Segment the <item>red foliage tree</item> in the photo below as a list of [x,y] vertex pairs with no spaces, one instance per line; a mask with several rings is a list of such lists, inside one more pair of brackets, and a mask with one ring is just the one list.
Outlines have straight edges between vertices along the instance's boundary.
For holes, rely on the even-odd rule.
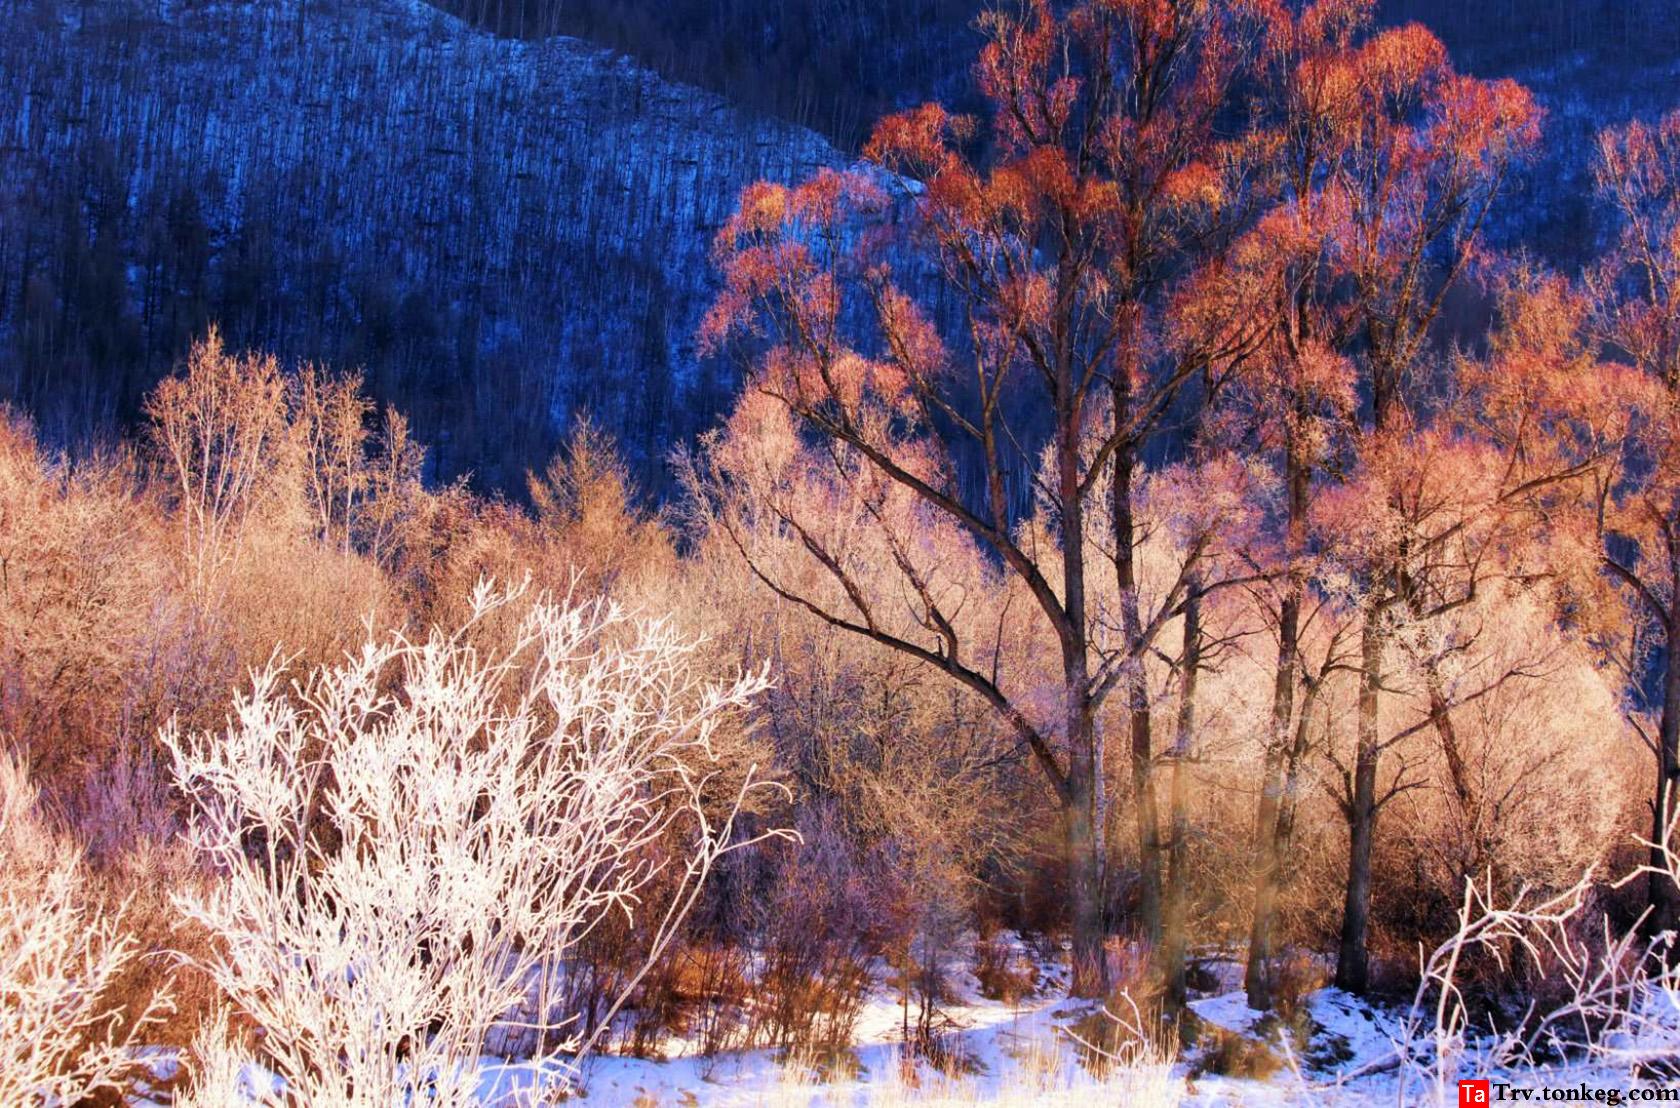
[[[1624,450],[1602,476],[1595,507],[1604,541],[1602,556],[1606,572],[1631,599],[1640,618],[1623,653],[1637,680],[1646,656],[1655,670],[1657,733],[1651,740],[1658,768],[1651,839],[1660,845],[1674,820],[1680,786],[1680,666],[1674,655],[1680,628],[1680,115],[1679,111],[1652,125],[1637,122],[1606,131],[1600,138],[1596,178],[1599,192],[1617,223],[1616,239],[1588,276],[1591,333],[1614,357],[1633,370],[1617,389],[1626,419]],[[1649,925],[1658,932],[1680,926],[1680,892],[1668,880],[1651,880]]]
[[[709,343],[753,327],[770,340],[736,423],[764,426],[766,397],[791,415],[793,436],[816,435],[807,463],[881,512],[889,486],[989,553],[1025,590],[1059,654],[1059,718],[1037,719],[1005,691],[904,542],[894,547],[902,594],[916,598],[916,627],[899,633],[875,614],[886,605],[848,574],[842,554],[800,527],[803,545],[842,587],[830,604],[756,566],[771,585],[828,621],[920,658],[988,700],[1041,768],[1063,811],[1072,900],[1076,993],[1097,996],[1106,986],[1099,710],[1116,691],[1128,702],[1144,934],[1153,941],[1161,931],[1161,834],[1155,804],[1153,720],[1141,659],[1197,587],[1191,563],[1165,595],[1145,601],[1139,590],[1137,478],[1142,459],[1210,373],[1228,371],[1265,325],[1250,313],[1190,310],[1216,294],[1189,292],[1217,264],[1238,211],[1228,200],[1246,148],[1220,139],[1215,127],[1243,58],[1242,4],[1145,0],[1080,3],[1063,16],[1039,0],[1019,14],[990,13],[977,76],[992,109],[984,162],[967,153],[981,142],[977,123],[930,104],[883,120],[866,151],[887,172],[823,173],[795,189],[753,185],[716,246],[727,283],[703,329]],[[1060,540],[1052,553],[1017,531],[1010,505],[1020,503],[1034,454],[1027,433],[1034,419],[1048,422],[1048,462],[1034,490]],[[952,351],[910,290],[937,287],[967,331],[961,352]],[[1117,634],[1095,633],[1098,587],[1118,596]],[[953,471],[957,456],[978,457],[979,481],[962,488]],[[1084,540],[1096,519],[1109,530],[1095,565]],[[714,492],[732,487],[729,472],[715,472]],[[785,509],[778,525],[799,528]]]
[[[794,190],[755,185],[718,242],[727,284],[705,325],[709,342],[751,325],[770,335],[754,387],[784,405],[799,429],[846,448],[832,454],[846,481],[894,481],[987,550],[1026,587],[1061,650],[1062,719],[1036,724],[964,656],[948,619],[926,612],[936,644],[901,642],[865,620],[859,630],[921,655],[993,701],[1045,770],[1067,818],[1079,989],[1101,987],[1100,706],[1117,691],[1127,706],[1145,937],[1162,937],[1161,823],[1155,808],[1155,724],[1141,664],[1162,627],[1215,586],[1189,558],[1168,597],[1146,605],[1138,585],[1138,484],[1142,458],[1204,399],[1237,385],[1284,475],[1279,552],[1273,558],[1278,661],[1257,831],[1253,990],[1264,1004],[1282,841],[1287,837],[1286,782],[1295,778],[1306,675],[1297,640],[1309,562],[1333,544],[1309,535],[1315,490],[1334,485],[1328,470],[1354,475],[1339,505],[1367,508],[1370,523],[1351,532],[1392,541],[1342,552],[1363,593],[1358,742],[1344,797],[1351,847],[1338,980],[1355,991],[1365,987],[1371,863],[1383,738],[1377,731],[1386,655],[1396,620],[1429,618],[1445,566],[1430,559],[1467,532],[1460,523],[1435,536],[1375,524],[1413,518],[1418,474],[1399,463],[1419,451],[1458,443],[1451,428],[1430,428],[1427,343],[1450,290],[1477,255],[1480,229],[1511,163],[1537,140],[1538,112],[1520,86],[1455,74],[1439,41],[1417,25],[1377,31],[1370,0],[1082,3],[1062,17],[1040,2],[1020,17],[991,13],[978,77],[993,109],[984,162],[968,155],[981,139],[976,123],[931,104],[882,121],[867,151],[889,174],[823,174]],[[1008,508],[1022,480],[1018,427],[1028,412],[1048,418],[1049,462],[1035,488],[1061,538],[1052,561],[1018,541]],[[965,348],[953,354],[909,290],[938,283],[966,322]],[[1099,649],[1093,630],[1097,574],[1118,599],[1118,633]],[[960,488],[951,471],[959,448],[980,456],[978,488]],[[1111,532],[1094,557],[1081,541],[1094,521]],[[1253,75],[1258,98],[1233,96],[1238,74]],[[907,203],[894,204],[894,187],[915,182]]]
[[[1283,475],[1282,552],[1273,604],[1278,646],[1272,717],[1257,819],[1255,902],[1247,982],[1251,1003],[1267,1006],[1281,856],[1290,817],[1285,787],[1296,775],[1309,678],[1300,653],[1301,614],[1311,562],[1336,541],[1312,542],[1308,519],[1332,459],[1340,470],[1440,445],[1412,437],[1419,426],[1420,388],[1415,374],[1448,293],[1477,254],[1479,232],[1510,163],[1537,139],[1538,113],[1525,90],[1509,81],[1480,81],[1453,72],[1440,41],[1419,25],[1376,30],[1370,0],[1327,0],[1301,5],[1268,0],[1258,5],[1264,94],[1252,139],[1260,213],[1234,258],[1250,271],[1245,284],[1268,299],[1273,326],[1255,355],[1241,391]],[[1403,568],[1404,545],[1368,551],[1356,567],[1365,593],[1359,740],[1345,803],[1352,845],[1337,982],[1358,991],[1365,986],[1372,839],[1379,805],[1377,707],[1383,684],[1384,637],[1393,611],[1417,598]],[[1370,522],[1342,521],[1362,535]],[[1366,505],[1387,513],[1382,494]]]

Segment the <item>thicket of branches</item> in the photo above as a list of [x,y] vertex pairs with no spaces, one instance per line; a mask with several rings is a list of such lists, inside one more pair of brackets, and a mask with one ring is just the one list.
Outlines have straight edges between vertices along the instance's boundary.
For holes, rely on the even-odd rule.
[[[252,1057],[317,1104],[406,1089],[466,1100],[491,1053],[545,1066],[584,1046],[656,1054],[678,1035],[705,1048],[842,1049],[877,983],[899,990],[910,1049],[938,1058],[950,974],[967,965],[1000,998],[1038,987],[1001,932],[1071,946],[1071,991],[1094,1000],[1119,987],[1181,1005],[1199,952],[1238,953],[1251,1006],[1286,1007],[1317,981],[1437,1001],[1397,1065],[1438,1067],[1465,1043],[1466,996],[1496,1010],[1542,984],[1465,950],[1552,950],[1535,934],[1566,926],[1622,937],[1588,954],[1569,931],[1574,1005],[1590,1007],[1584,1050],[1676,992],[1653,936],[1680,923],[1671,841],[1680,768],[1680,423],[1680,115],[1605,130],[1597,147],[1596,201],[1615,232],[1592,265],[1572,274],[1490,252],[1483,234],[1510,174],[1542,140],[1544,120],[1520,85],[1464,76],[1424,27],[1381,28],[1360,0],[1172,5],[1138,1],[994,14],[977,71],[990,113],[973,119],[931,104],[883,120],[859,169],[748,187],[714,244],[721,290],[698,341],[744,358],[748,380],[727,422],[679,460],[684,495],[651,512],[610,435],[582,420],[515,503],[428,479],[427,449],[398,408],[374,404],[365,379],[205,334],[142,400],[143,436],[72,456],[46,448],[20,413],[0,421],[0,734],[0,869],[39,894],[0,899],[0,983],[57,1035],[0,1041],[31,1088],[98,1089],[135,1036],[192,1049],[198,1102],[214,1103]],[[1473,342],[1445,341],[1456,296],[1492,305]],[[1579,875],[1635,870],[1634,880],[1590,886]]]

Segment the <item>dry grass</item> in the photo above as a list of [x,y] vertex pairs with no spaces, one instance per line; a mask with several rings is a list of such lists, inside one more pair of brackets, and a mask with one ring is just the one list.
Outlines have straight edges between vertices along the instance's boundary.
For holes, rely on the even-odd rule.
[[1171,1057],[1142,1042],[1117,1057],[1099,1074],[1077,1060],[1068,1042],[1032,1039],[1013,1051],[999,1073],[951,1076],[903,1062],[887,1065],[880,1080],[838,1086],[822,1083],[810,1067],[792,1065],[783,1070],[778,1084],[756,1102],[759,1108],[804,1108],[809,1105],[852,1105],[870,1108],[981,1108],[1026,1108],[1032,1106],[1083,1108],[1092,1105],[1125,1105],[1131,1108],[1176,1108],[1186,1095],[1183,1079],[1173,1073]]

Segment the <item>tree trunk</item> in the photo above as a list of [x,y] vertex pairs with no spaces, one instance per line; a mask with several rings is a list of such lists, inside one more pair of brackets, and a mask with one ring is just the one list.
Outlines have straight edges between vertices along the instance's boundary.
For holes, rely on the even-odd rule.
[[1275,949],[1276,912],[1282,862],[1283,796],[1286,781],[1293,777],[1294,766],[1286,766],[1298,663],[1299,619],[1302,585],[1296,561],[1304,544],[1306,498],[1308,475],[1291,443],[1286,449],[1288,500],[1288,579],[1279,614],[1279,634],[1270,740],[1266,753],[1256,825],[1255,887],[1245,986],[1249,1007],[1267,1011],[1273,1004],[1271,964]]
[[1453,798],[1457,806],[1465,837],[1463,854],[1457,859],[1460,871],[1455,875],[1460,885],[1467,879],[1478,879],[1485,871],[1491,874],[1494,861],[1486,813],[1481,808],[1451,712],[1451,706],[1438,665],[1432,661],[1424,665],[1425,684],[1430,705],[1430,720],[1441,745]]
[[1130,762],[1139,863],[1139,892],[1138,915],[1139,931],[1143,940],[1152,947],[1160,942],[1162,930],[1162,873],[1158,806],[1155,792],[1152,744],[1152,722],[1146,685],[1140,661],[1137,676],[1131,679],[1131,744]]
[[1363,994],[1368,986],[1369,975],[1367,946],[1370,908],[1372,845],[1376,812],[1376,783],[1379,753],[1378,729],[1378,709],[1382,672],[1383,638],[1380,626],[1381,608],[1374,604],[1367,607],[1362,635],[1362,679],[1358,701],[1358,746],[1347,810],[1350,838],[1350,853],[1335,984],[1350,993]]
[[[1097,825],[1097,777],[1104,769],[1097,762],[1095,724],[1091,697],[1087,631],[1083,502],[1080,497],[1080,437],[1083,421],[1077,407],[1069,403],[1057,414],[1057,480],[1063,535],[1063,593],[1066,617],[1060,631],[1063,668],[1064,726],[1068,744],[1067,790],[1064,797],[1073,936],[1073,995],[1085,997],[1106,997],[1109,983],[1105,943],[1106,931],[1103,862]],[[1066,386],[1072,377],[1063,369],[1061,396],[1071,396]]]
[[1160,966],[1168,1011],[1179,1011],[1188,1003],[1186,973],[1188,897],[1187,864],[1188,831],[1188,775],[1185,767],[1192,750],[1201,643],[1199,582],[1190,580],[1184,618],[1181,689],[1177,725],[1170,767],[1168,860]]
[[1271,962],[1275,954],[1275,937],[1281,861],[1278,838],[1281,821],[1281,782],[1283,775],[1280,757],[1275,770],[1268,764],[1266,781],[1260,802],[1260,817],[1255,863],[1256,875],[1248,953],[1244,982],[1248,1007],[1258,1011],[1267,1011],[1273,1006]]
[[1300,786],[1300,770],[1311,740],[1311,728],[1316,718],[1316,709],[1321,704],[1322,679],[1307,686],[1296,727],[1294,742],[1286,758],[1283,789],[1278,813],[1277,852],[1280,859],[1287,858],[1292,848],[1296,814],[1298,810]]
[[[1647,917],[1650,934],[1674,929],[1680,921],[1680,886],[1663,875],[1668,869],[1663,847],[1675,817],[1680,786],[1680,667],[1676,658],[1675,630],[1680,628],[1680,588],[1670,603],[1664,663],[1663,703],[1659,724],[1657,759],[1658,772],[1653,810],[1650,866],[1659,872],[1649,875],[1648,896],[1650,911]],[[1680,567],[1676,567],[1675,579],[1680,581]]]
[[1072,971],[1071,994],[1076,997],[1101,998],[1107,995],[1109,984],[1100,861],[1094,824],[1095,803],[1094,777],[1089,759],[1076,759],[1068,780],[1068,796],[1064,805],[1066,846],[1072,925]]
[[[1160,943],[1162,884],[1159,819],[1153,779],[1152,719],[1146,672],[1141,655],[1131,665],[1126,681],[1131,738],[1130,766],[1139,861],[1139,929],[1144,940],[1152,946]],[[1134,555],[1135,530],[1130,492],[1134,461],[1129,449],[1116,452],[1112,510],[1117,584],[1119,590],[1123,632],[1128,647],[1136,647],[1143,640]],[[1117,412],[1124,399],[1123,391],[1116,389]]]
[[1275,953],[1275,926],[1282,867],[1281,842],[1283,795],[1286,781],[1291,775],[1286,765],[1289,726],[1293,715],[1295,646],[1298,618],[1298,599],[1292,596],[1284,601],[1280,626],[1280,646],[1274,688],[1272,743],[1266,753],[1256,827],[1254,900],[1245,981],[1248,1005],[1254,1010],[1268,1010],[1272,1005],[1271,961]]

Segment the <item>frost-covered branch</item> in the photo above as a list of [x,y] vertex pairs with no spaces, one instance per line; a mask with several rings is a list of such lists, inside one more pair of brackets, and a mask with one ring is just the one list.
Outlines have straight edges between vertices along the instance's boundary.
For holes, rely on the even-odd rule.
[[[296,1104],[471,1104],[502,1064],[482,1060],[486,1052],[534,1042],[527,1064],[556,1084],[570,1079],[560,1055],[588,1047],[547,1004],[549,976],[578,942],[611,913],[656,913],[650,960],[659,956],[719,854],[740,845],[732,825],[753,776],[718,811],[711,739],[767,685],[762,673],[710,684],[695,673],[696,647],[667,621],[631,618],[611,604],[535,601],[502,651],[475,646],[473,628],[520,597],[480,584],[466,626],[418,641],[370,637],[359,652],[286,688],[277,664],[257,673],[222,735],[164,733],[181,786],[196,800],[192,843],[225,877],[211,894],[182,899],[183,908],[218,937],[220,952],[206,968],[230,999],[263,1030],[262,1050]],[[645,898],[652,881],[672,866],[681,870],[675,897],[662,911]]]
[[140,953],[132,936],[125,933],[123,911],[100,913],[92,908],[78,852],[43,827],[34,811],[35,794],[19,761],[0,751],[0,1105],[74,1104],[100,1093],[121,1092],[138,1067],[134,1051],[143,1033],[170,1010],[167,995],[154,992],[139,1012],[125,1016],[110,990]]

